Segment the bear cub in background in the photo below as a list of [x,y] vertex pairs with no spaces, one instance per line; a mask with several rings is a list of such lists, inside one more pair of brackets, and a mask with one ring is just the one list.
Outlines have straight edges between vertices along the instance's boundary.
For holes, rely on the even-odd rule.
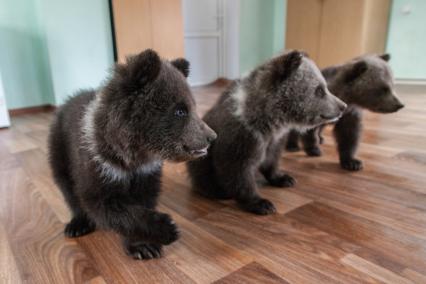
[[162,60],[153,50],[147,50],[134,57],[129,58],[126,63],[116,65],[112,76],[99,91],[82,91],[72,98],[60,108],[52,125],[49,138],[49,158],[55,181],[62,192],[72,212],[72,220],[66,225],[65,235],[69,237],[78,237],[94,231],[96,227],[112,230],[121,235],[127,253],[137,259],[158,258],[162,252],[162,246],[174,242],[178,237],[177,227],[169,215],[157,212],[155,208],[160,189],[160,182],[163,160],[182,161],[193,159],[205,155],[210,142],[217,136],[196,114],[194,100],[186,80],[189,70],[189,63],[182,58],[170,62]]
[[[322,70],[322,72],[327,81],[330,91],[346,103],[348,107],[345,111],[342,117],[334,126],[334,134],[336,139],[339,155],[341,168],[355,172],[363,168],[362,161],[355,158],[361,135],[362,125],[362,109],[367,109],[373,112],[380,113],[392,113],[397,111],[404,107],[404,106],[396,95],[393,89],[394,82],[392,72],[388,63],[390,56],[388,53],[383,55],[369,55],[356,58],[346,64],[333,66]],[[299,148],[298,141],[300,135],[304,150],[309,156],[321,156],[321,151],[318,145],[322,143],[322,137],[321,133],[325,125],[310,130],[303,134],[299,134],[298,130],[292,130],[289,135],[286,147],[288,151],[297,151]]]
[[279,141],[289,128],[294,127],[301,129],[312,127],[328,122],[336,121],[341,115],[346,106],[342,101],[331,94],[321,73],[314,63],[302,53],[297,51],[293,51],[274,58],[255,69],[245,78],[235,81],[222,95],[218,101],[203,119],[218,135],[205,158],[187,163],[194,190],[207,197],[221,199],[235,199],[241,208],[252,213],[263,215],[275,212],[275,207],[270,201],[259,196],[256,188],[255,173],[259,170],[271,185],[280,187],[291,186],[296,182],[293,178],[279,169],[280,154],[282,147]]

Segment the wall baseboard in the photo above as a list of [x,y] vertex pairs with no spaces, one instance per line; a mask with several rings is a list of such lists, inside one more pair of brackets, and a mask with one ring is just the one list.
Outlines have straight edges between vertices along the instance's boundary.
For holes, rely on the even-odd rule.
[[206,84],[204,83],[194,83],[190,84],[190,87],[196,88],[197,87],[216,86],[228,86],[234,80],[223,77],[219,77],[214,81]]
[[426,86],[426,79],[423,80],[419,79],[395,79],[395,84],[398,85],[411,85],[422,86]]
[[40,105],[42,106],[29,107],[13,109],[9,109],[8,111],[10,116],[12,117],[21,115],[38,113],[45,112],[50,112],[55,110],[56,108],[56,106],[52,105]]
[[426,80],[422,80],[404,79],[396,79],[395,82],[395,86],[396,92],[403,95],[406,94],[414,94],[425,95],[426,93]]

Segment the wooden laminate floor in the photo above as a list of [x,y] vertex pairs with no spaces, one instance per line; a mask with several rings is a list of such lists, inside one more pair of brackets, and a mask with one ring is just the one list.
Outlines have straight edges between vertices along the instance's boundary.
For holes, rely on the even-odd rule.
[[[66,239],[63,234],[63,227],[71,216],[52,180],[46,159],[46,136],[53,113],[45,113],[13,117],[11,129],[0,130],[0,283],[212,283],[426,283],[426,95],[401,95],[407,107],[398,113],[390,115],[366,114],[365,131],[359,155],[365,162],[365,169],[360,172],[346,172],[339,168],[332,138],[327,130],[323,158],[307,158],[303,153],[285,154],[281,165],[299,181],[292,189],[278,189],[260,184],[261,194],[274,202],[278,210],[278,214],[262,217],[242,212],[231,202],[213,202],[191,194],[184,164],[166,164],[164,171],[163,188],[159,209],[172,215],[180,228],[182,238],[166,248],[163,259],[142,262],[133,260],[124,254],[119,239],[113,233],[100,231],[77,239]],[[222,87],[204,87],[195,89],[199,112],[203,114],[216,99]]]

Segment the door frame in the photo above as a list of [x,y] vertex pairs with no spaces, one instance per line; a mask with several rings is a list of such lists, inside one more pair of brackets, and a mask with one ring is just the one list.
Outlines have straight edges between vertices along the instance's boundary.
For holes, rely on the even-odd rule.
[[[218,15],[221,27],[219,34],[215,32],[204,32],[196,33],[198,32],[184,33],[184,41],[186,38],[207,37],[215,37],[219,36],[219,59],[218,57],[219,78],[235,79],[240,76],[240,41],[239,33],[240,31],[240,0],[218,0],[219,12],[220,14]],[[204,82],[193,82],[190,86],[195,86],[204,85]]]
[[221,75],[229,79],[236,79],[240,77],[240,0],[223,0],[224,2],[223,11],[224,15],[223,20],[223,29],[224,33],[223,48],[223,64],[224,68]]

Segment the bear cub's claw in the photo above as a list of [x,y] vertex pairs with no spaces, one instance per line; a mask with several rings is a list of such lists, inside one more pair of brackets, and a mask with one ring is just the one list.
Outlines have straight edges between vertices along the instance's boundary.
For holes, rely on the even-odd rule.
[[362,161],[361,161],[357,159],[351,159],[349,160],[344,160],[340,162],[342,168],[351,171],[358,171],[362,169],[363,167]]
[[66,225],[64,232],[65,236],[69,237],[70,238],[74,238],[82,236],[88,234],[92,232],[96,229],[96,227],[95,223],[88,218],[84,216],[75,216],[77,217],[73,217],[71,221]]
[[143,260],[158,258],[162,257],[162,245],[156,244],[133,244],[126,247],[128,255],[132,256],[134,259]]
[[305,149],[306,154],[309,156],[313,157],[317,157],[322,155],[321,149],[318,147],[313,147]]
[[241,204],[241,205],[246,211],[259,215],[265,215],[272,214],[276,212],[276,209],[272,202],[266,199],[260,198],[246,203]]
[[269,184],[276,187],[291,187],[295,185],[296,184],[296,180],[291,176],[283,172],[280,172],[273,177],[268,179]]

